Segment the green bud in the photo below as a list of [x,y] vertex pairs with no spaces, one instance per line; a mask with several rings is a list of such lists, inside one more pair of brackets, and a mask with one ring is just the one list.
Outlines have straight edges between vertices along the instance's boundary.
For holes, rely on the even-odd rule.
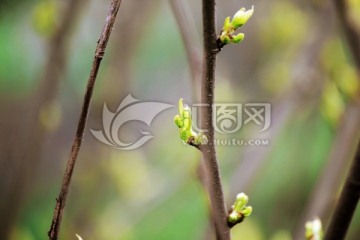
[[183,103],[183,99],[181,99],[180,98],[178,107],[179,109],[179,115],[174,116],[174,121],[176,125],[179,129],[179,134],[181,139],[187,143],[191,142],[192,143],[197,145],[202,144],[207,144],[208,140],[206,136],[202,133],[197,134],[197,133],[192,130],[192,121],[191,108],[187,105]]
[[242,33],[240,33],[236,35],[234,33],[237,29],[245,24],[250,18],[253,15],[254,11],[254,7],[253,5],[251,9],[246,11],[245,8],[241,8],[234,16],[232,20],[233,21],[230,21],[230,17],[225,18],[225,19],[222,31],[218,39],[221,42],[218,47],[221,48],[225,45],[229,44],[230,42],[237,43],[241,42],[244,38],[246,36]]
[[241,42],[244,38],[246,36],[242,33],[240,33],[238,34],[234,36],[233,35],[232,42],[237,43]]
[[230,31],[230,29],[232,26],[230,19],[230,17],[226,17],[224,23],[223,27],[223,31]]
[[245,12],[245,8],[241,8],[234,16],[231,23],[232,26],[235,30],[240,27],[244,25],[250,18],[253,14],[254,10],[254,5],[250,10],[246,11]]
[[242,222],[245,218],[251,215],[252,211],[252,207],[250,206],[246,206],[246,205],[248,202],[248,197],[246,194],[242,193],[241,193],[237,195],[234,205],[232,206],[232,210],[228,216],[228,226],[231,227],[232,227],[237,224]]
[[181,130],[179,135],[182,140],[186,142],[188,141],[191,136],[192,138],[192,133],[190,131],[184,130],[182,132]]
[[184,107],[183,114],[182,119],[183,117],[183,127],[186,129],[191,130],[192,126],[191,111],[189,106],[185,105]]
[[252,207],[250,206],[246,206],[243,210],[242,209],[240,213],[244,216],[247,217],[251,215],[252,211]]
[[245,207],[248,202],[248,196],[245,194],[243,193],[241,193],[237,195],[236,200],[233,207],[233,211],[239,212]]
[[182,117],[183,115],[184,108],[183,99],[181,99],[183,98],[179,99],[178,106],[180,116]]
[[306,222],[305,227],[305,236],[306,240],[322,240],[323,238],[323,233],[322,224],[320,220],[321,219],[316,218],[315,220]]
[[228,217],[228,222],[233,223],[231,224],[235,224],[238,223],[241,217],[242,216],[238,213],[233,211],[233,212],[230,213]]
[[174,118],[174,121],[178,128],[182,128],[184,124],[183,123],[182,118],[178,115],[177,114]]
[[225,45],[231,42],[231,40],[229,36],[225,34],[221,35],[220,38],[221,42]]

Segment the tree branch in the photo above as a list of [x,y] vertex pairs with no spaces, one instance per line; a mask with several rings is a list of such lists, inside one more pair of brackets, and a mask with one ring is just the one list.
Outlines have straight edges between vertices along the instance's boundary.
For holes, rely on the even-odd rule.
[[203,157],[204,164],[207,174],[209,195],[215,227],[216,235],[218,240],[226,240],[230,239],[230,230],[227,224],[227,213],[223,193],[219,170],[214,143],[214,130],[212,114],[213,115],[212,107],[214,100],[215,66],[216,66],[216,56],[218,52],[215,19],[215,0],[202,0],[203,26],[203,41],[204,46],[203,67],[201,86],[201,102],[209,107],[201,108],[201,123],[200,121],[201,129],[207,129],[208,144],[200,146]]
[[[329,226],[325,236],[325,240],[335,240],[344,239],[350,224],[360,196],[360,140],[358,143],[357,152],[347,176],[346,180]],[[344,0],[334,0],[337,13],[349,47],[351,54],[352,54],[357,71],[359,80],[360,80],[360,31],[354,26],[349,17],[348,12],[348,6]],[[354,102],[359,100],[359,94]]]
[[[178,26],[180,31],[181,36],[183,41],[191,76],[191,81],[192,89],[193,101],[197,101],[198,97],[198,82],[200,81],[201,71],[201,59],[199,42],[196,36],[198,33],[195,28],[195,23],[190,12],[189,6],[185,1],[181,0],[170,0],[170,4]],[[198,159],[200,160],[196,171],[196,175],[203,188],[204,192],[208,197],[209,193],[208,188],[207,172],[202,159]],[[210,230],[214,223],[212,214],[210,204],[208,205],[209,209],[209,221],[211,224],[205,231],[205,239],[212,239],[214,232]],[[192,141],[188,141],[188,144],[200,150],[200,147]],[[209,204],[210,200],[207,199]]]
[[344,186],[339,199],[334,213],[324,240],[339,240],[344,239],[359,200],[360,194],[360,141],[359,141],[356,155],[353,161],[351,168],[349,172]]
[[83,104],[79,120],[75,137],[73,143],[71,151],[67,164],[60,192],[56,201],[56,205],[50,230],[49,229],[48,235],[51,240],[58,239],[59,232],[64,209],[68,193],[71,180],[77,157],[83,140],[83,136],[93,91],[95,84],[96,79],[100,64],[104,55],[105,51],[121,2],[121,0],[113,0],[110,7],[109,12],[106,19],[106,22],[100,37],[96,48],[95,55],[87,86]]

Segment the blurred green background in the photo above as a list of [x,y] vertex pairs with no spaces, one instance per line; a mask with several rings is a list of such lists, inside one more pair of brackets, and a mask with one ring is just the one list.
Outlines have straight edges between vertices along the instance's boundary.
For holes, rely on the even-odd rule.
[[[276,240],[301,239],[305,221],[317,216],[327,225],[359,136],[360,110],[356,98],[359,88],[359,79],[353,66],[351,57],[330,1],[275,0],[271,1],[217,1],[217,30],[221,29],[224,17],[231,16],[241,7],[249,8],[255,4],[255,14],[241,30],[246,36],[242,44],[225,46],[218,56],[216,80],[216,103],[272,103],[271,128],[261,134],[256,127],[243,126],[237,133],[227,135],[219,134],[217,138],[264,139],[270,143],[265,146],[218,146],[217,150],[227,205],[231,206],[237,193],[244,192],[249,196],[253,214],[244,222],[232,229],[233,239]],[[180,97],[189,104],[198,103],[199,83],[192,79],[183,41],[169,1],[158,0],[128,1],[124,0],[121,7],[97,81],[83,143],[74,174],[61,229],[60,239],[76,239],[75,234],[79,234],[84,240],[99,239],[213,239],[208,213],[208,200],[198,178],[198,168],[201,157],[198,151],[181,143],[173,118],[177,111],[176,107],[161,113],[154,121],[151,127],[141,126],[155,137],[137,150],[121,151],[102,144],[91,134],[90,129],[100,130],[102,126],[102,109],[104,102],[114,112],[123,98],[129,94],[143,101],[157,101],[175,105]],[[97,40],[105,20],[110,1],[80,0],[73,1],[45,0],[9,1],[0,1],[0,179],[0,239],[27,240],[46,239],[77,122]],[[192,35],[193,47],[201,53],[201,1],[180,0],[188,11],[188,21],[196,32]],[[360,240],[360,209],[356,213],[347,240]],[[360,29],[360,1],[348,0],[351,7],[350,15]],[[133,125],[129,132],[137,132]]]

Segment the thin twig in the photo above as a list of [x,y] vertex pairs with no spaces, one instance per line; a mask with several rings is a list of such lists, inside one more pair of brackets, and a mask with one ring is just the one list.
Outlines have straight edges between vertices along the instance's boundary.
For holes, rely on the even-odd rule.
[[201,102],[209,107],[201,108],[200,117],[201,115],[201,129],[207,129],[208,144],[200,146],[203,157],[204,164],[207,174],[209,195],[215,227],[216,235],[218,240],[226,240],[230,239],[230,230],[227,224],[227,213],[223,193],[216,153],[214,143],[214,138],[213,113],[212,107],[214,100],[214,93],[216,56],[218,52],[216,31],[215,18],[215,0],[202,0],[203,26],[203,41],[204,46],[203,67],[201,86]]
[[356,155],[354,159],[350,170],[344,186],[339,199],[334,213],[324,240],[341,240],[345,238],[348,229],[351,222],[352,217],[356,209],[357,203],[359,202],[360,192],[360,141],[359,141]]
[[66,169],[61,188],[60,192],[56,201],[56,205],[50,230],[49,229],[48,235],[51,240],[58,239],[59,232],[64,209],[72,175],[83,138],[84,131],[88,114],[93,91],[98,71],[105,52],[106,47],[118,12],[122,0],[113,0],[110,7],[109,12],[107,16],[105,25],[102,32],[97,45],[90,75],[87,86],[83,104],[79,120],[75,137],[73,143],[71,151],[67,164]]

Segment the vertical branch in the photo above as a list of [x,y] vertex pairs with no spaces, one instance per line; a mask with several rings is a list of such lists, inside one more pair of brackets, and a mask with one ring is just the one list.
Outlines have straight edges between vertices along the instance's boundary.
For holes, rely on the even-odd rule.
[[201,102],[208,106],[201,108],[201,129],[207,129],[208,144],[201,146],[201,151],[203,155],[203,159],[208,181],[208,188],[210,201],[217,239],[222,240],[230,239],[230,230],[227,224],[227,216],[219,170],[214,143],[213,111],[212,107],[214,100],[215,67],[216,65],[216,56],[218,52],[215,19],[215,0],[202,0],[203,26],[203,41],[204,46],[203,67],[201,86]]
[[337,240],[344,239],[357,205],[360,195],[360,141],[359,141],[356,155],[353,161],[351,168],[349,172],[344,186],[339,199],[334,213],[324,240]]
[[[180,31],[184,46],[191,75],[191,80],[193,99],[194,100],[198,99],[198,93],[197,88],[201,73],[201,58],[197,38],[197,32],[195,28],[195,23],[192,18],[188,4],[182,0],[170,0],[170,5]],[[204,165],[204,162],[201,158],[196,170],[198,179],[202,186],[205,193],[208,195],[208,189],[206,169]],[[210,239],[214,234],[210,229],[210,225],[205,232],[205,239]],[[209,219],[212,225],[214,222],[213,217],[210,208],[209,210]],[[208,206],[210,207],[210,203]]]
[[[350,224],[358,202],[360,197],[360,142],[359,140],[356,154],[351,167],[349,171],[343,188],[338,201],[328,229],[325,236],[325,240],[340,239],[344,239]],[[357,70],[359,81],[360,79],[360,32],[352,23],[348,14],[348,7],[346,4],[345,0],[334,0],[334,1],[341,26],[344,31],[345,36]],[[360,99],[356,99],[352,104],[356,103],[356,101]]]
[[295,239],[299,239],[303,237],[304,233],[304,222],[317,216],[324,219],[328,216],[330,216],[328,209],[330,209],[334,203],[336,196],[334,196],[334,189],[339,189],[342,183],[342,176],[345,174],[355,148],[356,148],[357,138],[359,136],[360,112],[359,104],[350,103],[346,108],[343,116],[339,124],[335,138],[332,144],[333,146],[331,149],[326,165],[322,171],[317,182],[313,188],[305,206],[304,212],[299,219],[295,234]]
[[[360,120],[359,99],[352,99],[346,108],[344,115],[340,122],[330,155],[326,166],[323,170],[321,175],[316,185],[313,189],[303,215],[300,219],[296,232],[295,238],[297,239],[303,236],[303,229],[305,221],[315,216],[324,216],[326,211],[333,202],[333,189],[337,189],[340,184],[341,176],[345,171],[347,165],[347,159],[349,159],[354,147],[356,147],[357,136],[359,135],[358,127]],[[349,47],[354,59],[355,65],[360,78],[360,35],[348,17],[345,3],[341,0],[335,0],[336,10]]]
[[108,41],[122,0],[113,0],[110,7],[109,12],[107,16],[105,25],[102,32],[97,45],[90,75],[87,86],[83,104],[79,120],[75,137],[73,143],[71,151],[67,164],[60,192],[56,201],[56,205],[50,230],[49,229],[48,235],[51,240],[58,239],[59,232],[64,209],[69,188],[73,172],[78,154],[83,140],[83,136],[91,100],[94,87],[96,79],[100,64],[103,58]]

